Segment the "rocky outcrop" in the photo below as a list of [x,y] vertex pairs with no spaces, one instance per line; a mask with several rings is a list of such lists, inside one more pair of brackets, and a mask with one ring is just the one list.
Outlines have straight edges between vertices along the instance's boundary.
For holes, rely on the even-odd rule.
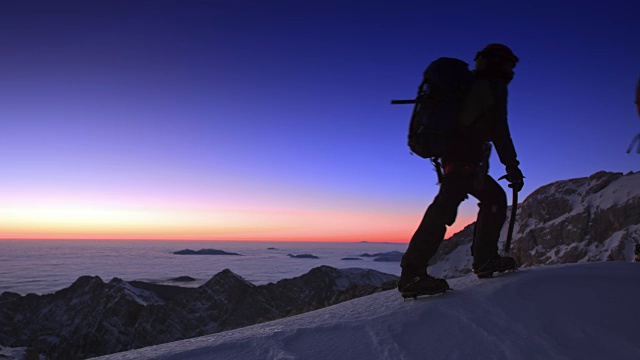
[[[595,261],[632,261],[634,245],[640,241],[640,173],[621,173],[599,172],[587,177],[555,182],[539,188],[529,195],[518,207],[510,255],[514,256],[522,266]],[[442,244],[437,255],[431,261],[429,273],[436,276],[454,277],[470,272],[472,259],[470,249],[475,224],[471,224]],[[510,213],[509,209],[507,220],[501,234],[501,248],[506,235]]]
[[73,283],[70,287],[48,295],[40,295],[29,294],[23,297],[13,293],[3,293],[0,297],[0,343],[6,346],[15,347],[27,346],[36,349],[54,358],[75,359],[107,352],[114,348],[119,349],[128,348],[129,339],[136,337],[136,326],[145,307],[163,304],[163,300],[153,293],[136,288],[117,278],[106,284],[98,277],[83,276]]
[[215,333],[301,313],[394,287],[398,277],[373,270],[355,269],[336,269],[322,265],[299,277],[259,286],[250,283],[230,270],[222,271],[198,288],[184,288],[137,282],[129,283],[116,278],[106,284],[98,277],[83,276],[69,287],[53,294],[24,296],[7,292],[0,295],[0,345],[12,347],[30,347],[52,359],[80,359]]
[[558,182],[542,187],[531,194],[518,209],[514,239],[513,253],[522,265],[566,263],[589,261],[632,261],[634,243],[640,240],[640,173],[631,173],[627,174],[600,172],[589,177]]

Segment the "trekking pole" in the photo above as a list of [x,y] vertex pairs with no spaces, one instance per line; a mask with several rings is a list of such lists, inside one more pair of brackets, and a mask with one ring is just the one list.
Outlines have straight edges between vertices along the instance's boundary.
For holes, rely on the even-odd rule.
[[[506,254],[509,252],[512,239],[513,232],[517,210],[518,198],[518,193],[511,183],[507,186],[513,189],[512,194],[512,206],[511,213],[508,230],[507,234],[507,238],[504,247],[504,253]],[[507,178],[507,175],[505,175],[501,177],[500,176],[499,180]]]
[[631,143],[626,152],[629,153],[631,152],[636,142],[637,143],[638,143],[637,153],[640,154],[640,133],[633,138]]

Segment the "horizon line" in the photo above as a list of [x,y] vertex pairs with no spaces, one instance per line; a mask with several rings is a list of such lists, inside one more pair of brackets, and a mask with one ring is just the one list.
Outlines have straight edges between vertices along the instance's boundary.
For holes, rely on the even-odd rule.
[[61,238],[41,237],[19,238],[8,238],[0,237],[0,241],[149,241],[200,242],[279,242],[328,243],[378,243],[401,244],[408,244],[408,241],[373,240],[335,240],[327,239],[323,240],[315,239],[306,240],[296,239],[223,239],[180,239],[158,238]]

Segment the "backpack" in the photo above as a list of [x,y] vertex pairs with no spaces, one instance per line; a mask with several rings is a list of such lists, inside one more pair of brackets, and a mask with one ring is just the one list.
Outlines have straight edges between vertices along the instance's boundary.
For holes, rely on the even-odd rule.
[[431,63],[424,72],[423,80],[419,86],[416,100],[393,100],[391,104],[415,104],[409,124],[408,143],[411,152],[423,158],[431,159],[435,162],[447,154],[451,138],[456,128],[456,118],[472,81],[473,75],[466,62],[455,58],[441,57]]

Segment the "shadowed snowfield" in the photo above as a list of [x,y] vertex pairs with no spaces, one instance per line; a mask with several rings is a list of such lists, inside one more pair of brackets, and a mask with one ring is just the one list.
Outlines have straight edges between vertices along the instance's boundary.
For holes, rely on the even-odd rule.
[[471,275],[449,281],[454,290],[445,294],[404,301],[396,291],[387,291],[297,316],[226,332],[105,356],[99,359],[151,359],[194,360],[217,359],[237,360],[260,359],[363,359],[582,359],[634,359],[640,354],[640,312],[636,310],[640,301],[640,264],[625,262],[592,263],[534,267],[490,279],[480,280]]

